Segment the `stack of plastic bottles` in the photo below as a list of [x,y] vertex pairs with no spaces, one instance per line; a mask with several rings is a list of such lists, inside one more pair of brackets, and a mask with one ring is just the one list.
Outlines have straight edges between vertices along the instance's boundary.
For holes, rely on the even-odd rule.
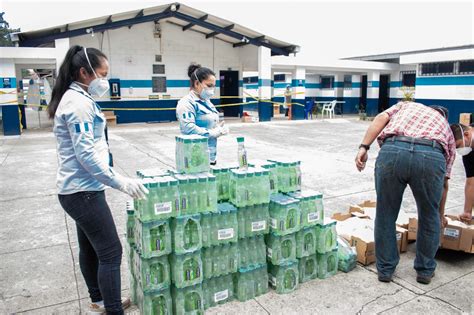
[[338,245],[338,270],[342,271],[347,273],[355,268],[357,264],[357,253],[355,248],[350,246],[350,245],[345,239],[340,236],[339,235],[337,239]]
[[[206,309],[235,299],[245,301],[268,292],[269,284],[279,293],[292,292],[301,283],[317,278],[325,279],[338,271],[338,244],[334,221],[325,221],[322,194],[314,191],[301,191],[301,173],[299,161],[256,161],[248,166],[243,137],[238,138],[238,156],[239,166],[222,166],[210,168],[206,138],[195,136],[178,136],[176,140],[176,170],[165,171],[160,169],[138,170],[137,174],[150,192],[146,200],[135,200],[127,205],[127,253],[130,270],[130,288],[133,302],[137,304],[143,314],[201,314]],[[339,255],[343,271],[349,271],[355,265],[355,257],[343,244]]]
[[194,173],[209,172],[209,158],[208,139],[209,138],[197,135],[181,135],[176,137],[176,165],[178,173]]
[[238,159],[240,162],[239,169],[231,169],[229,180],[229,201],[237,208],[239,259],[238,272],[234,274],[235,296],[240,301],[245,301],[268,292],[268,278],[266,258],[266,248],[264,237],[269,231],[269,218],[270,184],[270,174],[269,170],[261,167],[248,167],[246,156],[240,156],[246,154],[243,145],[244,138],[239,138],[239,154]]

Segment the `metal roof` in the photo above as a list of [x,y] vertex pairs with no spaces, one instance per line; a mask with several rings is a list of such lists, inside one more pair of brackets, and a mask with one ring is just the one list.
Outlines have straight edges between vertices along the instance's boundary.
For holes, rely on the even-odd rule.
[[395,61],[399,59],[400,56],[405,55],[417,54],[426,53],[436,52],[447,51],[455,50],[470,49],[474,48],[474,43],[469,45],[455,46],[430,49],[419,50],[402,52],[392,53],[373,55],[362,56],[342,58],[344,60],[351,60],[372,61],[391,60]]
[[131,27],[136,24],[163,20],[183,27],[183,31],[192,30],[205,34],[205,39],[214,37],[229,43],[236,47],[244,46],[249,44],[257,46],[263,46],[271,49],[273,55],[288,55],[292,53],[298,53],[300,49],[299,46],[272,38],[243,26],[209,14],[179,3],[173,3],[171,4],[163,5],[96,18],[43,29],[41,30],[17,33],[19,45],[23,47],[34,47],[50,43],[57,39],[66,38],[85,35],[94,32],[98,33],[110,29],[115,29],[123,27]]

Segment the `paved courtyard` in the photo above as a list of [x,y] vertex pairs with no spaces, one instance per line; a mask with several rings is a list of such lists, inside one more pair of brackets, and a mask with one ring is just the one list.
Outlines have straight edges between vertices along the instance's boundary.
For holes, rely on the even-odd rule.
[[[55,184],[57,163],[55,141],[47,122],[42,121],[42,129],[29,129],[20,137],[0,137],[0,241],[0,314],[22,313],[33,314],[84,314],[88,304],[87,290],[78,265],[78,247],[74,223],[62,210],[57,199]],[[426,286],[416,283],[413,265],[416,244],[411,244],[407,253],[403,254],[393,282],[389,284],[378,282],[374,265],[358,267],[348,274],[340,273],[326,280],[317,280],[301,285],[297,291],[286,295],[278,295],[272,292],[244,303],[233,302],[209,310],[208,314],[345,314],[402,313],[449,314],[474,313],[474,255],[444,250],[437,253],[438,268],[431,284]],[[245,136],[249,160],[284,157],[296,158],[302,160],[303,186],[324,192],[325,215],[346,210],[350,204],[375,198],[373,171],[378,148],[371,150],[367,169],[361,173],[356,170],[354,160],[358,145],[368,126],[368,122],[360,122],[354,116],[330,120],[296,121],[278,121],[267,123],[243,123],[233,120],[228,121],[231,134],[218,140],[218,162],[234,162],[237,158],[236,135]],[[174,168],[174,138],[179,132],[177,123],[122,125],[110,128],[110,143],[116,167],[122,173],[133,177],[137,169],[156,167]],[[447,204],[447,213],[458,214],[462,211],[464,196],[464,171],[459,158],[455,163]],[[124,242],[126,216],[125,203],[128,197],[118,191],[107,190],[107,198],[113,212],[120,236]],[[128,267],[125,257],[122,264],[122,286],[124,295],[128,294]],[[407,189],[403,205],[406,211],[415,213],[416,209],[411,193]],[[136,307],[127,312],[137,313]]]

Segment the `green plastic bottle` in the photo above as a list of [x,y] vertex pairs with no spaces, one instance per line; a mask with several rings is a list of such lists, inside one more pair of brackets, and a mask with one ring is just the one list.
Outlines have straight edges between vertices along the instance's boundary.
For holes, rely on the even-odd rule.
[[174,252],[178,254],[182,254],[192,252],[201,249],[202,245],[202,230],[200,220],[200,215],[195,215],[191,216],[184,216],[172,219],[171,222],[171,229],[173,244],[173,248]]
[[280,236],[271,233],[265,236],[265,240],[267,247],[267,260],[269,261],[274,265],[279,265],[284,264],[288,262],[296,260],[296,243],[295,234]]
[[326,253],[321,254],[319,253],[317,254],[318,262],[318,278],[323,279],[325,279],[332,276],[336,274],[338,269],[338,259],[337,248],[333,250]]
[[203,292],[201,284],[180,289],[173,286],[172,289],[173,314],[177,315],[192,314],[204,314],[204,309]]
[[172,280],[173,283],[176,287],[181,288],[194,285],[202,282],[203,278],[202,271],[202,263],[200,250],[196,252],[190,253],[182,255],[178,255],[174,254],[170,255],[170,261]]
[[316,254],[317,238],[316,228],[311,227],[301,230],[296,233],[296,258],[300,258]]
[[273,288],[274,287],[277,294],[284,294],[289,293],[295,290],[299,283],[299,279],[298,262],[289,262],[282,265],[269,265],[269,281]]
[[316,254],[309,256],[299,259],[299,282],[302,283],[315,279],[318,277],[318,271],[317,258]]

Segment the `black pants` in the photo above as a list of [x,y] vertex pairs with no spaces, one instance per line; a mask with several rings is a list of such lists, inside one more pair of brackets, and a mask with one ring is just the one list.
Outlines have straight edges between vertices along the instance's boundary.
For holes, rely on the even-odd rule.
[[120,269],[122,253],[122,248],[111,212],[107,204],[104,191],[98,191],[96,192],[81,192],[69,195],[59,195],[60,204],[76,223],[80,253],[79,258],[80,268],[86,283],[92,302],[97,302],[103,299],[107,314],[123,314],[121,299],[121,284]]

